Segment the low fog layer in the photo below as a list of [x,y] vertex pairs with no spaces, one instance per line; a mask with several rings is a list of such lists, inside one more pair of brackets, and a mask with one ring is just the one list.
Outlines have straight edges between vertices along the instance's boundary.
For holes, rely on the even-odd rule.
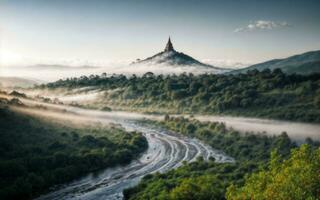
[[283,132],[286,132],[289,136],[291,138],[298,142],[302,142],[308,137],[312,138],[311,139],[320,141],[320,125],[318,124],[304,123],[283,121],[277,120],[273,120],[253,118],[240,117],[220,116],[210,116],[196,115],[195,118],[201,121],[214,121],[221,122],[225,123],[228,128],[232,128],[239,131],[244,132],[264,133],[270,135],[279,135]]
[[[228,128],[232,128],[239,131],[244,132],[251,132],[260,134],[277,135],[281,134],[282,132],[286,132],[291,138],[299,143],[303,142],[309,136],[311,139],[320,141],[320,125],[318,124],[304,123],[283,121],[279,120],[272,120],[253,118],[238,117],[222,116],[217,116],[195,115],[195,118],[201,121],[210,121],[221,122],[225,123]],[[30,105],[35,105],[40,104],[52,109],[64,110],[84,116],[91,118],[98,118],[106,120],[110,120],[141,119],[145,118],[152,119],[163,119],[164,116],[160,115],[151,115],[131,112],[117,111],[107,112],[95,110],[85,109],[63,105],[56,105],[45,103],[41,103],[33,101],[28,100],[24,100],[24,102]],[[76,94],[71,94],[65,97],[67,100],[70,99],[81,101],[90,101],[87,99],[94,100],[92,99],[101,95],[100,91],[94,90],[82,95]],[[86,90],[89,88],[79,89],[81,90]],[[60,99],[64,97],[59,96]]]
[[1,67],[0,74],[4,77],[13,77],[26,78],[32,80],[37,80],[37,82],[51,82],[60,79],[83,76],[83,75],[88,76],[92,74],[99,75],[103,73],[112,74],[118,74],[133,75],[131,74],[142,75],[148,72],[152,72],[155,74],[172,74],[191,73],[195,74],[212,73],[221,73],[225,70],[217,70],[213,68],[212,69],[200,66],[194,65],[189,66],[177,65],[159,64],[155,65],[151,64],[140,64],[136,65],[124,64],[115,64],[108,66],[78,66],[50,65],[36,65],[19,67],[15,66]]
[[8,88],[9,87],[20,87],[24,88],[31,87],[37,84],[41,83],[41,81],[38,81],[34,79],[30,79],[15,77],[4,77],[0,76],[0,87]]
[[[252,118],[237,117],[221,116],[210,116],[196,115],[195,118],[201,121],[221,122],[225,123],[227,127],[237,130],[244,133],[247,132],[251,132],[257,134],[279,135],[283,132],[286,132],[289,136],[292,139],[299,143],[304,142],[307,137],[311,138],[311,139],[320,141],[320,125],[316,124],[293,122],[282,121],[278,120],[272,120]],[[130,112],[118,111],[107,112],[95,110],[85,109],[61,105],[55,105],[44,103],[40,104],[43,105],[54,110],[65,110],[71,113],[73,113],[76,115],[72,115],[65,113],[50,112],[36,111],[33,112],[34,114],[46,116],[47,115],[55,118],[78,121],[82,123],[86,121],[89,122],[97,121],[104,122],[115,122],[121,120],[125,120],[132,119],[130,120],[148,119],[159,120],[165,117],[161,115],[153,115]],[[35,105],[40,103],[28,100],[24,102],[30,105]]]
[[102,68],[98,67],[73,67],[67,66],[65,67],[61,66],[57,67],[49,66],[51,67],[41,66],[36,66],[16,67],[13,66],[9,67],[2,67],[0,71],[2,77],[15,77],[24,78],[32,80],[36,80],[41,83],[43,83],[55,81],[61,79],[74,77],[78,77],[84,75],[88,76],[91,74],[100,74],[104,72],[106,72],[107,69]]
[[[18,110],[38,115],[51,117],[61,119],[72,120],[74,116],[75,121],[82,119],[84,120],[81,123],[86,120],[89,122],[96,121],[107,122],[105,121],[111,122],[115,122],[121,120],[137,120],[146,118],[159,120],[163,118],[163,116],[159,116],[143,114],[139,113],[127,112],[118,111],[108,112],[96,110],[89,109],[85,109],[71,106],[54,104],[47,103],[26,99],[20,98],[21,101],[26,105],[34,107],[42,105],[46,109],[23,108],[17,108]],[[6,97],[8,96],[3,96]]]

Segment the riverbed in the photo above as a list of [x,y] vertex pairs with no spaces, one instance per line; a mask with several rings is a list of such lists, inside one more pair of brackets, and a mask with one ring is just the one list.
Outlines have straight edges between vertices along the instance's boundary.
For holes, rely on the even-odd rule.
[[[159,115],[151,115],[131,112],[115,111],[110,112],[104,111],[86,109],[64,105],[59,105],[40,102],[28,99],[20,99],[24,104],[31,107],[23,108],[15,108],[19,111],[41,116],[48,116],[57,119],[80,123],[119,124],[128,131],[137,131],[143,133],[147,140],[149,146],[147,151],[141,155],[139,159],[133,161],[128,165],[109,168],[96,173],[91,173],[86,176],[69,183],[56,188],[49,193],[39,197],[38,200],[65,199],[73,199],[100,200],[104,199],[119,200],[123,198],[122,191],[126,188],[136,185],[144,175],[160,172],[164,172],[179,167],[185,162],[191,162],[200,156],[207,160],[211,157],[215,158],[216,162],[234,162],[234,159],[196,139],[183,136],[180,134],[156,127],[140,123],[140,119],[146,119],[161,120],[165,116]],[[320,125],[316,124],[289,122],[285,121],[238,117],[222,116],[212,116],[196,115],[191,117],[203,121],[215,121],[225,123],[227,127],[243,132],[251,132],[257,134],[262,134],[277,135],[286,132],[290,138],[301,144],[307,136],[315,140],[320,140]],[[34,109],[37,105],[41,109]]]

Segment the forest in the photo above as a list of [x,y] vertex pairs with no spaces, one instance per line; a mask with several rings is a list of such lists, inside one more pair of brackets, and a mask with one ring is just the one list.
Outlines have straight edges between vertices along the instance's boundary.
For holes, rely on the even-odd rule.
[[286,133],[276,136],[271,137],[263,134],[255,135],[251,133],[240,133],[236,131],[226,129],[225,125],[221,123],[209,122],[200,122],[194,119],[176,118],[167,116],[165,120],[160,122],[147,121],[142,123],[150,123],[188,136],[197,138],[209,144],[214,148],[224,151],[228,155],[234,157],[236,161],[233,163],[216,163],[213,158],[210,162],[206,162],[200,157],[196,162],[186,163],[183,166],[163,174],[158,173],[145,176],[139,185],[124,191],[125,199],[136,200],[148,199],[161,200],[189,200],[196,199],[200,200],[217,199],[276,199],[281,196],[281,199],[319,199],[320,193],[319,187],[320,177],[315,175],[320,173],[320,143],[307,138],[306,144],[299,147],[291,141]]
[[101,169],[108,167],[125,164],[138,157],[141,153],[147,149],[148,145],[146,138],[141,134],[136,132],[128,133],[123,129],[119,127],[103,127],[97,126],[85,128],[79,128],[71,126],[67,126],[24,114],[12,111],[7,107],[0,107],[0,114],[1,118],[0,123],[0,199],[16,200],[21,199],[31,199],[38,196],[43,193],[48,192],[51,187],[67,182],[92,172],[96,172]]
[[205,74],[196,76],[192,74],[170,75],[156,75],[150,72],[140,76],[108,75],[104,73],[101,75],[82,76],[78,78],[70,78],[50,83],[37,86],[38,89],[51,89],[66,88],[70,89],[91,86],[99,89],[105,92],[103,99],[99,99],[99,104],[93,106],[106,106],[116,110],[130,110],[154,113],[224,114],[269,118],[297,121],[312,122],[320,122],[320,74],[302,75],[293,74],[289,75],[284,73],[279,69],[272,70],[266,69],[260,72],[256,70],[249,71],[245,74],[230,75],[220,74]]

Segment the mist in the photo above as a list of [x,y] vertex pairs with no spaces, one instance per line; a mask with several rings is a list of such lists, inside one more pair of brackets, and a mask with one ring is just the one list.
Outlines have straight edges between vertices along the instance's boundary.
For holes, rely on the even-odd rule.
[[[279,135],[283,132],[286,132],[290,138],[300,144],[304,142],[308,137],[314,140],[320,141],[320,136],[319,132],[320,128],[319,124],[292,122],[281,120],[260,119],[256,118],[242,117],[220,116],[210,115],[212,116],[202,115],[193,115],[194,118],[201,121],[222,122],[230,129],[234,129],[243,133],[264,134],[271,136],[275,135]],[[96,110],[78,108],[73,106],[61,105],[39,102],[31,100],[22,99],[23,103],[34,107],[38,105],[41,105],[47,108],[46,113],[41,110],[26,110],[26,112],[33,113],[39,115],[61,119],[78,121],[79,123],[92,122],[107,122],[109,123],[124,120],[138,120],[145,119],[160,120],[165,117],[162,115],[154,115],[131,112],[119,111],[114,111],[108,112]],[[58,97],[62,100],[68,101],[75,100],[81,102],[95,101],[104,93],[101,91],[94,90],[83,94],[78,94],[76,93],[63,97],[63,93],[57,92],[51,94],[50,98]],[[91,89],[87,87],[75,90],[76,91],[81,91]],[[187,115],[173,115],[178,116],[191,117]],[[54,94],[60,94],[60,96],[54,96]]]
[[225,72],[229,70],[219,70],[196,65],[183,66],[172,63],[165,63],[157,64],[153,63],[137,64],[132,65],[127,63],[120,63],[116,64],[99,66],[87,66],[81,65],[79,66],[51,65],[42,64],[29,66],[2,66],[0,72],[0,76],[5,77],[16,77],[23,78],[34,81],[38,83],[46,83],[68,78],[93,75],[99,75],[103,73],[107,73],[108,75],[115,74],[119,74],[130,75],[135,74],[139,76],[143,75],[147,72],[152,72],[155,74],[161,74],[165,75],[187,73],[192,73],[196,75],[200,74],[209,73],[213,73],[213,74]]
[[163,115],[151,115],[131,112],[117,111],[108,112],[96,110],[79,108],[74,106],[62,105],[40,102],[28,99],[19,99],[28,107],[14,107],[15,110],[33,115],[37,115],[39,116],[58,119],[62,120],[69,120],[73,123],[86,123],[90,124],[91,122],[116,123],[117,121],[128,120],[136,120],[147,119],[145,118],[157,120],[163,119]]
[[195,115],[194,118],[203,121],[209,121],[220,122],[224,123],[228,128],[236,130],[244,133],[248,132],[258,134],[266,134],[270,136],[276,135],[280,135],[282,132],[286,132],[290,138],[294,140],[299,143],[304,142],[306,138],[310,138],[314,140],[320,141],[320,135],[319,131],[320,129],[320,125],[318,124],[305,123],[284,121],[282,120],[277,120],[263,119],[243,117],[219,116],[215,116]]

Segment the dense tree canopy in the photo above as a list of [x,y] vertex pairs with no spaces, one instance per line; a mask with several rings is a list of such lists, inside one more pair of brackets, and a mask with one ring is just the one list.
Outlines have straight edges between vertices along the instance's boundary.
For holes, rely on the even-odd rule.
[[281,70],[277,69],[273,71],[267,70],[260,72],[255,70],[250,71],[246,74],[230,75],[223,75],[205,74],[197,76],[190,74],[173,75],[169,76],[159,75],[155,75],[150,72],[140,77],[133,75],[129,77],[122,75],[116,75],[108,76],[105,74],[100,76],[94,75],[67,79],[39,86],[39,88],[48,88],[52,89],[64,87],[67,88],[75,88],[89,86],[99,88],[105,91],[105,96],[103,104],[119,109],[133,109],[143,111],[157,112],[186,113],[219,113],[236,114],[284,119],[316,122],[320,122],[320,109],[319,105],[320,93],[320,74],[314,74],[305,76],[296,74],[288,75],[284,74]]
[[[217,163],[212,160],[207,162],[200,158],[195,162],[187,164],[163,174],[148,175],[144,177],[140,184],[135,187],[125,190],[124,193],[126,199],[135,200],[152,199],[157,200],[204,199],[226,199],[226,192],[228,187],[233,184],[229,192],[240,193],[235,188],[244,184],[246,174],[257,173],[262,169],[266,169],[270,160],[270,156],[275,149],[278,151],[277,162],[280,166],[282,160],[288,158],[292,149],[297,147],[289,138],[286,133],[277,136],[269,137],[265,135],[242,134],[236,131],[226,129],[225,124],[209,122],[205,123],[195,120],[191,120],[183,118],[174,118],[167,116],[165,121],[157,122],[146,122],[177,132],[187,135],[190,137],[195,137],[211,145],[213,148],[221,150],[234,157],[236,161],[233,163]],[[297,176],[303,177],[305,171],[312,182],[313,187],[317,182],[312,178],[318,174],[314,171],[320,164],[316,161],[312,164],[310,163],[303,169],[296,171]],[[320,146],[320,143],[308,139],[306,143],[309,143],[308,151],[312,152]],[[300,163],[300,167],[303,168],[303,164],[308,162],[315,157],[319,153],[312,153],[313,156],[309,156],[306,160]],[[290,179],[287,184],[295,184],[289,182],[297,179]],[[307,185],[304,189],[311,191]],[[293,175],[296,168],[291,169]],[[250,191],[254,194],[254,188]],[[239,197],[234,199],[241,199],[241,194]],[[273,157],[271,162],[275,162]],[[312,165],[312,171],[309,165]],[[291,198],[282,198],[286,200]],[[279,199],[277,198],[268,198],[271,199]],[[287,166],[295,166],[291,164]],[[301,181],[306,180],[301,178]]]
[[124,164],[135,158],[143,151],[147,148],[147,140],[139,133],[128,133],[119,128],[105,128],[97,126],[96,128],[73,128],[51,123],[31,116],[17,113],[11,111],[6,108],[0,108],[0,199],[6,199],[10,200],[19,199],[30,199],[46,191],[50,187],[56,184],[64,183],[87,173],[118,164]]
[[242,187],[238,187],[233,185],[228,188],[227,199],[232,200],[242,200],[246,199],[255,200],[262,200],[275,199],[284,200],[288,199],[293,200],[313,200],[320,199],[320,148],[313,150],[308,145],[303,145],[298,149],[294,149],[291,154],[290,158],[284,161],[281,161],[280,157],[274,152],[267,169],[250,175],[245,181],[245,185]]

